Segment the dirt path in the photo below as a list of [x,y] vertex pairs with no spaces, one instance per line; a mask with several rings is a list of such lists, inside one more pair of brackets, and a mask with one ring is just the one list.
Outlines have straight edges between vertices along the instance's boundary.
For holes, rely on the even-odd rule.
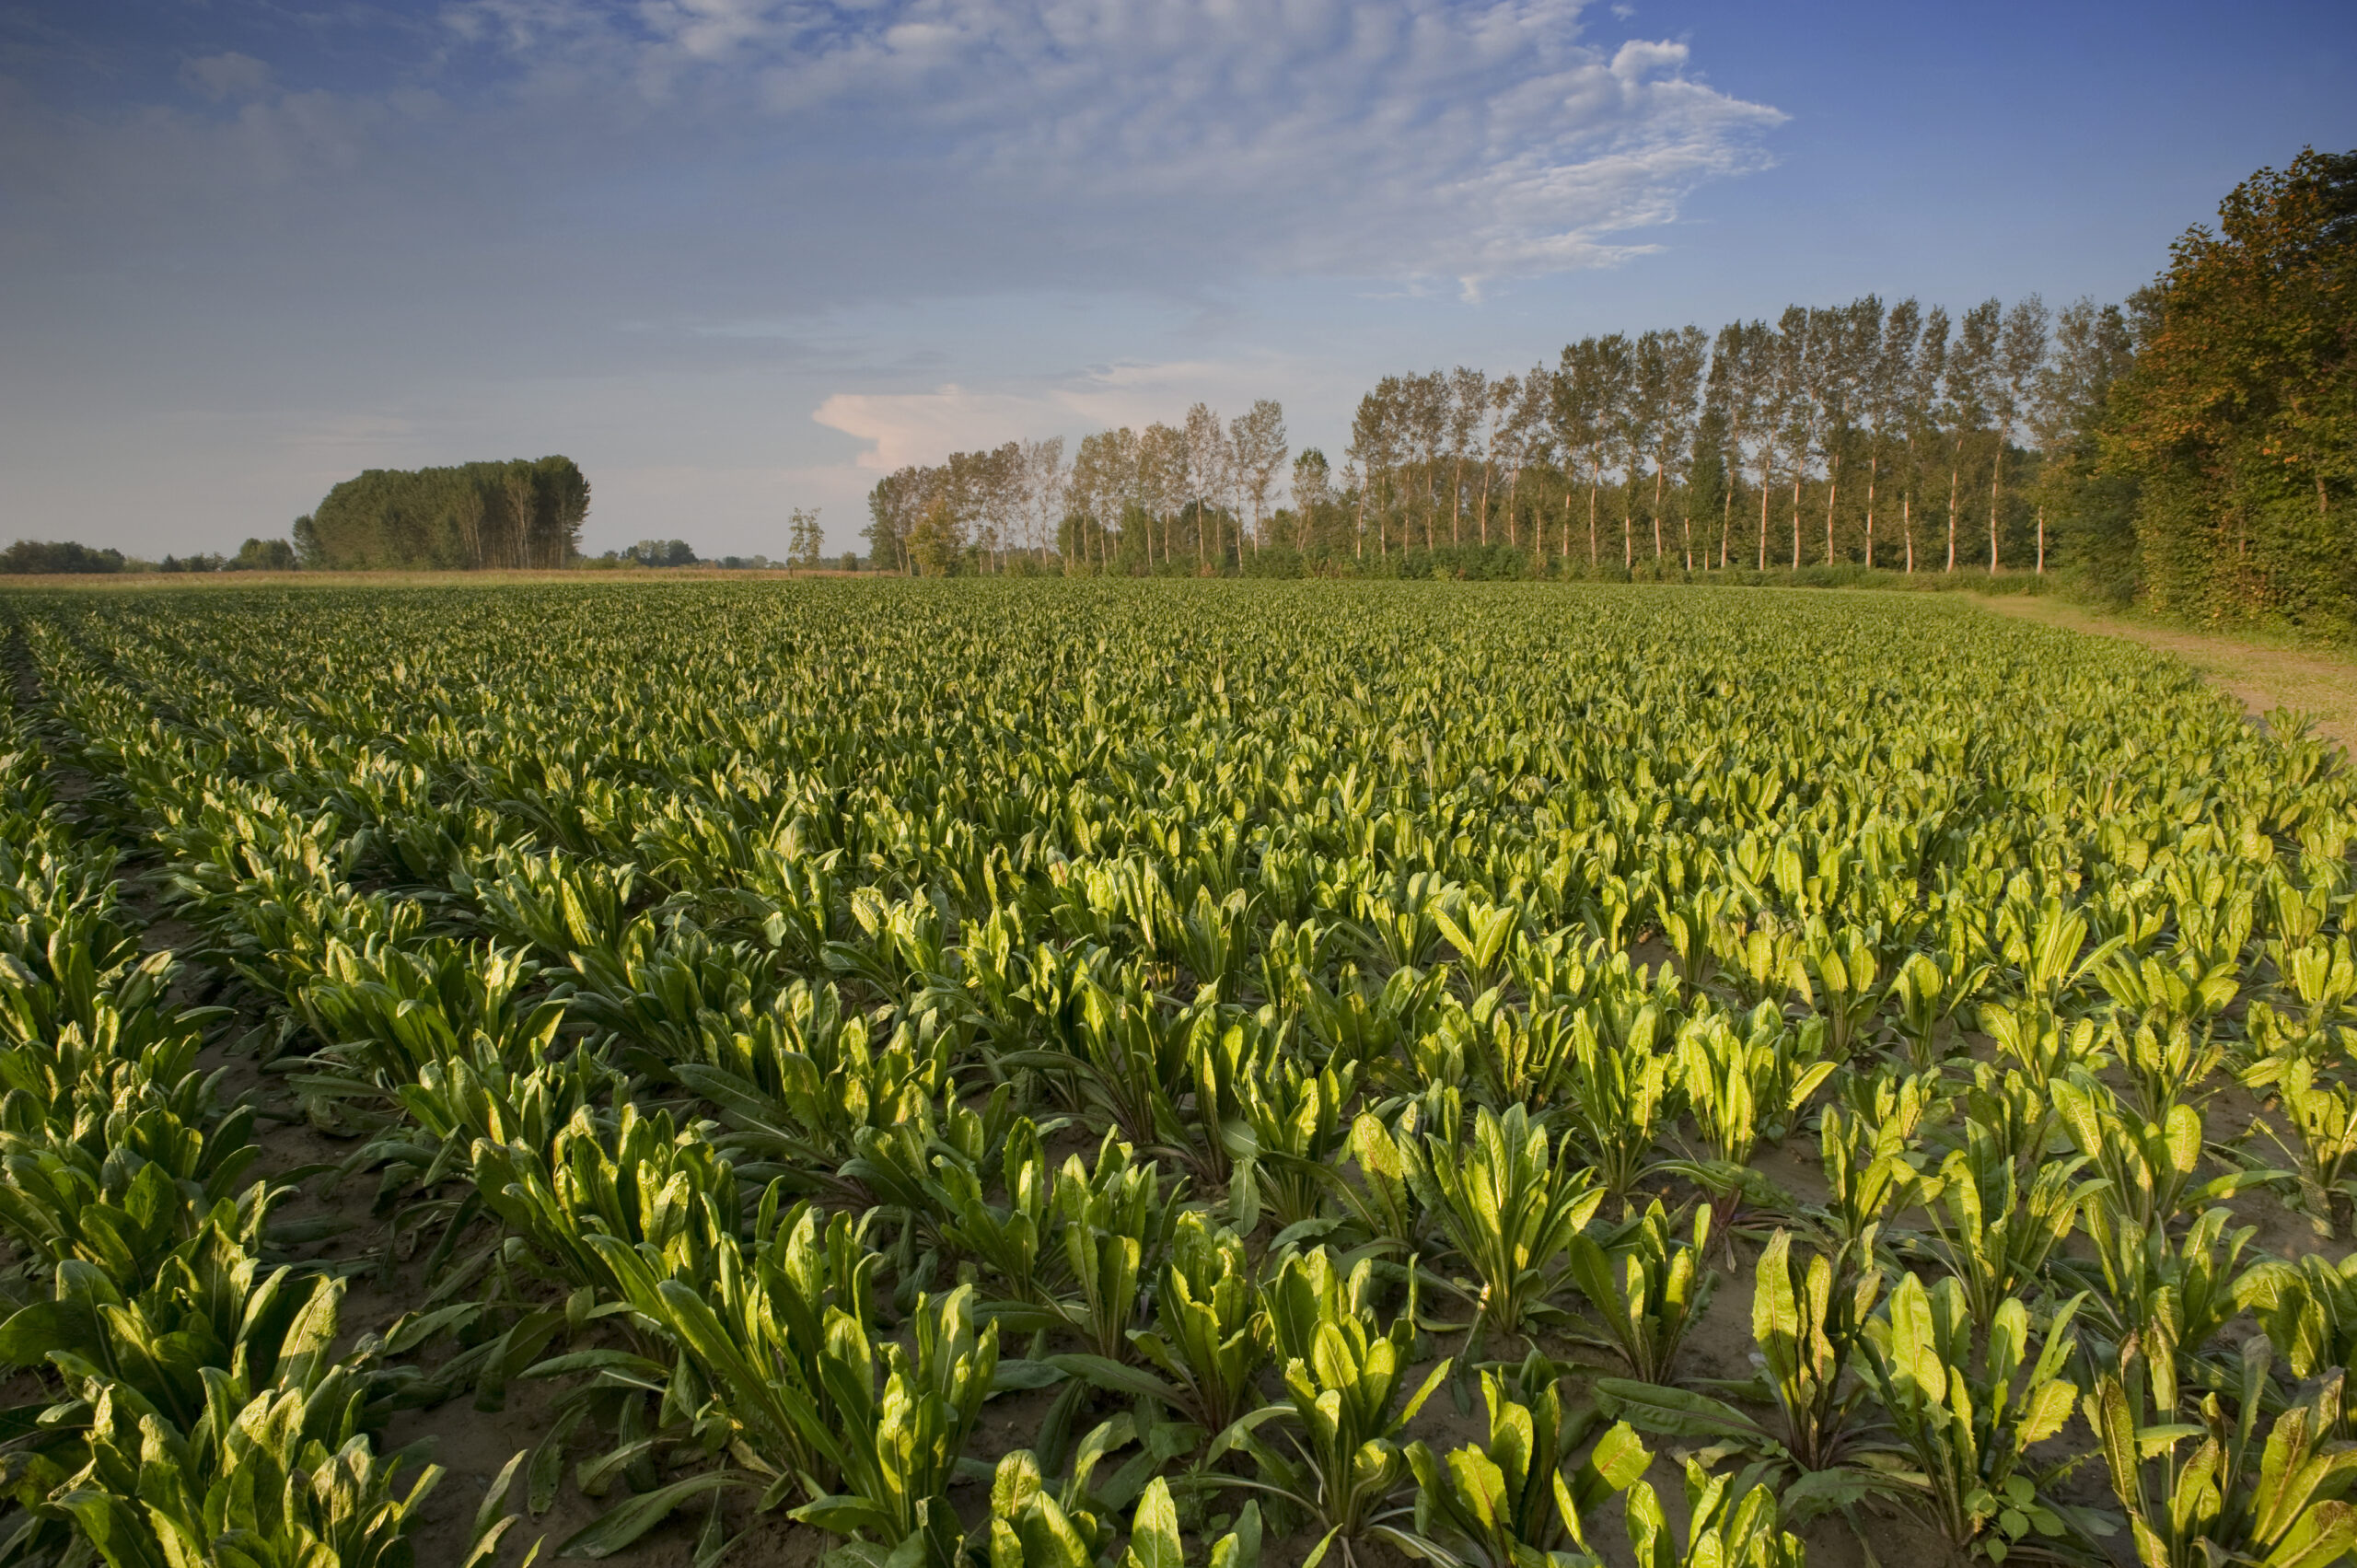
[[2289,648],[2149,625],[2108,616],[2061,600],[2044,598],[1968,596],[1985,610],[2091,634],[2123,638],[2178,656],[2216,687],[2236,698],[2253,717],[2282,706],[2313,719],[2316,734],[2337,741],[2352,756],[2357,756],[2357,657],[2315,650]]

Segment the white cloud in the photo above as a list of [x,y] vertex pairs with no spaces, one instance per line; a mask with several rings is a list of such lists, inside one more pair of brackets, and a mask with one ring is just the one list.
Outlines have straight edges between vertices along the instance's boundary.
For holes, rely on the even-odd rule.
[[268,89],[271,80],[271,68],[260,60],[239,52],[232,52],[192,59],[184,63],[180,73],[182,82],[212,100],[259,96]]

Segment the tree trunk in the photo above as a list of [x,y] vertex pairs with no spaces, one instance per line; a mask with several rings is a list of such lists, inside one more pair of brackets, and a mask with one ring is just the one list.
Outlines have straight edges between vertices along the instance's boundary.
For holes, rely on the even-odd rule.
[[1826,563],[1829,567],[1834,562],[1834,530],[1835,505],[1838,490],[1839,456],[1829,462],[1828,507],[1826,517]]
[[1732,505],[1736,486],[1731,469],[1726,474],[1726,492],[1723,499],[1723,517],[1721,548],[1719,553],[1719,569],[1725,570],[1728,565]]
[[1870,472],[1864,520],[1864,564],[1870,572],[1875,564],[1874,532],[1875,494],[1878,477],[1878,448],[1870,453]]
[[1801,514],[1800,510],[1803,483],[1803,471],[1796,467],[1792,501],[1792,568],[1796,571],[1800,565]]
[[2037,509],[2037,574],[2042,576],[2044,570],[2045,540],[2044,525],[2044,507],[2042,502]]
[[1635,475],[1633,470],[1624,486],[1624,572],[1633,569],[1633,502]]
[[[1600,484],[1600,465],[1591,463],[1591,494],[1588,517],[1591,566],[1593,572],[1598,562],[1597,507]],[[1567,528],[1564,553],[1568,558],[1570,542]]]
[[1950,491],[1948,500],[1946,535],[1946,572],[1953,573],[1956,565],[1956,530],[1962,438],[1959,434],[1956,454],[1952,460]]
[[2007,444],[2006,434],[2002,429],[1998,434],[1992,459],[1991,497],[1989,525],[1990,563],[1989,569],[1991,575],[1995,575],[1999,568],[1999,498],[2003,466]]
[[1486,456],[1482,467],[1481,492],[1479,505],[1479,529],[1480,542],[1485,549],[1487,545],[1487,514],[1489,504],[1492,468],[1490,460]]
[[1761,505],[1759,538],[1758,570],[1764,573],[1766,563],[1767,536],[1771,501],[1770,479],[1771,470],[1763,462]]
[[1666,471],[1662,464],[1656,461],[1656,482],[1653,512],[1653,529],[1656,561],[1662,560],[1664,553],[1661,528],[1661,515]]
[[1507,518],[1510,549],[1518,550],[1518,538],[1516,506],[1519,470],[1517,466],[1510,471],[1510,477]]
[[1452,493],[1452,547],[1457,547],[1461,544],[1460,532],[1462,491],[1462,457],[1456,459],[1453,470]]

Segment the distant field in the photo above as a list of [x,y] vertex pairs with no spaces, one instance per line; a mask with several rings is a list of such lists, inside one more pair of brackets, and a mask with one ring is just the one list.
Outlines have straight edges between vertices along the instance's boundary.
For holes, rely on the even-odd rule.
[[[351,1562],[519,1562],[531,1539],[619,1561],[980,1565],[1625,1562],[1774,1568],[1958,1556],[2332,1566],[2357,1544],[2340,1372],[2357,1352],[2357,964],[2350,926],[2357,775],[2324,738],[2270,735],[2177,659],[1931,596],[1559,585],[812,581],[559,573],[500,583],[160,578],[100,594],[0,588],[14,663],[0,777],[0,1226],[17,1561],[65,1562],[78,1536],[142,1563],[241,1528]],[[423,1437],[451,1473],[405,1507]]]

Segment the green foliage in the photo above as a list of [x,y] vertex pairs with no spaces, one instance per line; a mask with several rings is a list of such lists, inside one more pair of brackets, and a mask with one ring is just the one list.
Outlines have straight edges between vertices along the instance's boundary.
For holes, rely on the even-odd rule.
[[1547,1133],[1516,1104],[1499,1115],[1484,1106],[1477,1110],[1469,1144],[1459,1155],[1448,1138],[1426,1135],[1418,1167],[1424,1202],[1439,1222],[1453,1258],[1474,1274],[1471,1283],[1445,1276],[1445,1282],[1476,1308],[1474,1343],[1490,1334],[1516,1335],[1555,1311],[1545,1301],[1570,1268],[1565,1255],[1605,1196],[1584,1171],[1551,1152]]
[[953,1568],[962,1530],[946,1493],[954,1468],[990,1388],[997,1357],[997,1327],[973,1327],[970,1288],[961,1287],[937,1301],[919,1304],[913,1352],[896,1343],[886,1344],[879,1361],[860,1327],[840,1309],[830,1313],[821,1376],[832,1401],[844,1492],[822,1496],[794,1510],[794,1516],[836,1534],[857,1535],[899,1553],[917,1542],[915,1561],[928,1568]]
[[579,530],[589,504],[589,485],[571,459],[554,456],[534,460],[520,459],[405,471],[372,470],[333,486],[295,536],[306,565],[335,569],[383,567],[484,568],[565,565],[577,552]]
[[[1338,1546],[1345,1562],[1355,1562],[1355,1545],[1367,1539],[1408,1542],[1390,1501],[1410,1467],[1399,1435],[1449,1371],[1445,1358],[1403,1401],[1415,1335],[1413,1297],[1385,1332],[1372,1332],[1372,1261],[1364,1260],[1345,1278],[1323,1250],[1284,1259],[1263,1298],[1285,1397],[1247,1413],[1212,1442],[1209,1458],[1240,1446],[1258,1465],[1260,1478],[1249,1484],[1323,1532],[1305,1568]],[[1271,1422],[1283,1423],[1282,1448],[1256,1433]]]
[[1610,1254],[1589,1236],[1574,1236],[1570,1244],[1571,1275],[1599,1318],[1604,1334],[1584,1337],[1617,1351],[1635,1380],[1650,1383],[1673,1383],[1675,1364],[1687,1330],[1703,1317],[1717,1279],[1703,1262],[1710,1237],[1712,1208],[1705,1203],[1696,1211],[1689,1241],[1675,1244],[1661,1202],[1655,1199]]
[[[1404,1450],[1418,1486],[1414,1532],[1425,1555],[1478,1568],[1520,1568],[1596,1562],[1585,1531],[1585,1518],[1611,1496],[1628,1490],[1650,1463],[1651,1456],[1625,1423],[1609,1429],[1580,1463],[1565,1470],[1587,1427],[1585,1422],[1566,1422],[1553,1367],[1535,1352],[1515,1376],[1484,1370],[1480,1381],[1489,1421],[1486,1442],[1464,1445],[1440,1459],[1421,1441]],[[1577,1552],[1558,1550],[1567,1539]]]
[[1974,1319],[1966,1290],[1953,1276],[1928,1289],[1910,1272],[1890,1295],[1885,1314],[1867,1322],[1864,1362],[1895,1430],[1915,1461],[1925,1493],[1922,1510],[1951,1544],[1962,1551],[2000,1562],[2025,1545],[2037,1548],[2063,1537],[2074,1527],[2050,1493],[2064,1467],[2038,1468],[2029,1463],[2029,1449],[2060,1434],[2076,1407],[2078,1393],[2064,1371],[2076,1345],[2067,1330],[2081,1299],[2074,1297],[2054,1314],[2034,1363],[2028,1358],[2029,1315],[2019,1298],[2005,1299],[1990,1319],[1976,1365]]
[[122,552],[109,548],[95,549],[74,541],[40,541],[20,539],[0,552],[0,574],[115,573],[127,569]]
[[2117,1495],[2127,1514],[2142,1568],[2195,1568],[2222,1560],[2263,1563],[2269,1568],[2328,1568],[2357,1546],[2357,1508],[2340,1499],[2357,1479],[2357,1449],[2326,1443],[2340,1416],[2340,1379],[2338,1368],[2314,1398],[2278,1415],[2261,1450],[2256,1439],[2267,1365],[2267,1342],[2259,1339],[2245,1349],[2235,1414],[2228,1414],[2216,1392],[2203,1397],[2197,1423],[2175,1423],[2165,1406],[2158,1423],[2147,1419],[2140,1365],[2132,1350],[2099,1376],[2085,1405]]
[[[1593,1517],[1645,1427],[1701,1444],[1697,1531],[1674,1537],[1630,1493],[1646,1556],[1782,1558],[1784,1525],[1881,1498],[1922,1507],[1969,1551],[2061,1551],[2041,1431],[2070,1333],[2099,1368],[2129,1353],[2169,1412],[2235,1401],[2230,1324],[2245,1309],[2285,1348],[2253,1396],[2265,1421],[2347,1359],[2348,1283],[2329,1257],[2293,1268],[2210,1212],[2288,1196],[2330,1216],[2330,1121],[2286,1098],[2345,1087],[2346,920],[2357,781],[2294,736],[2258,733],[2135,651],[1866,601],[1738,599],[1706,619],[1629,590],[1585,589],[1579,617],[1533,589],[1113,587],[675,583],[662,619],[616,617],[610,588],[14,597],[26,675],[0,709],[0,1347],[26,1365],[0,1456],[29,1562],[89,1551],[113,1508],[53,1501],[105,1449],[130,1463],[89,1483],[145,1522],[145,1415],[197,1444],[226,1377],[243,1410],[294,1377],[304,1326],[362,1272],[416,1292],[394,1323],[329,1347],[341,1407],[273,1464],[377,1503],[385,1562],[417,1534],[376,1434],[395,1409],[548,1388],[544,1430],[509,1476],[534,1514],[568,1488],[602,1501],[573,1554],[680,1549],[709,1568],[744,1528],[830,1533],[839,1562],[1240,1562],[1260,1524],[1361,1560],[1377,1541],[1440,1562],[1595,1556]],[[1716,1260],[1754,1242],[1757,1379],[1678,1383]],[[1594,1453],[1550,1363],[1480,1364],[1564,1330],[1614,1350],[1598,1398],[1630,1423]],[[251,1163],[289,1114],[336,1138],[335,1163],[253,1186]],[[2262,1170],[2225,1117],[2227,1071],[2267,1094],[2286,1170]],[[1490,1407],[1477,1441],[1434,1435],[1448,1350]],[[990,1456],[1014,1443],[988,1525],[970,1530]],[[1997,1050],[1957,1062],[1959,1016],[1987,1021]],[[1478,1340],[1417,1316],[1439,1287]],[[1707,1474],[1740,1452],[1771,1471]]]
[[1890,1448],[1860,1411],[1871,1388],[1856,1366],[1869,1318],[1883,1284],[1880,1270],[1863,1262],[1867,1248],[1846,1247],[1833,1258],[1813,1254],[1803,1266],[1792,1261],[1790,1232],[1779,1230],[1763,1250],[1756,1270],[1752,1333],[1765,1365],[1740,1391],[1775,1410],[1773,1424],[1760,1423],[1730,1404],[1703,1393],[1619,1379],[1600,1379],[1596,1387],[1607,1411],[1641,1429],[1672,1436],[1700,1437],[1759,1454],[1773,1465],[1797,1475],[1782,1492],[1784,1505],[1798,1518],[1898,1489],[1899,1482],[1883,1460]]
[[2357,482],[2348,454],[2357,447],[2357,410],[2348,393],[2351,305],[2347,283],[2357,234],[2348,216],[2357,185],[2357,156],[2304,150],[2286,169],[2261,168],[2221,203],[2219,229],[2191,228],[2173,245],[2170,264],[2138,302],[2144,320],[2134,365],[2113,390],[2102,436],[2107,467],[2142,483],[2134,524],[2145,583],[2155,609],[2211,620],[2280,620],[2338,637],[2350,634],[2349,498]]
[[1782,1528],[1775,1493],[1747,1473],[1741,1478],[1709,1474],[1692,1459],[1686,1461],[1684,1490],[1688,1514],[1682,1542],[1674,1532],[1650,1483],[1639,1481],[1629,1489],[1626,1526],[1631,1548],[1640,1568],[1805,1568],[1805,1551],[1798,1538]]

